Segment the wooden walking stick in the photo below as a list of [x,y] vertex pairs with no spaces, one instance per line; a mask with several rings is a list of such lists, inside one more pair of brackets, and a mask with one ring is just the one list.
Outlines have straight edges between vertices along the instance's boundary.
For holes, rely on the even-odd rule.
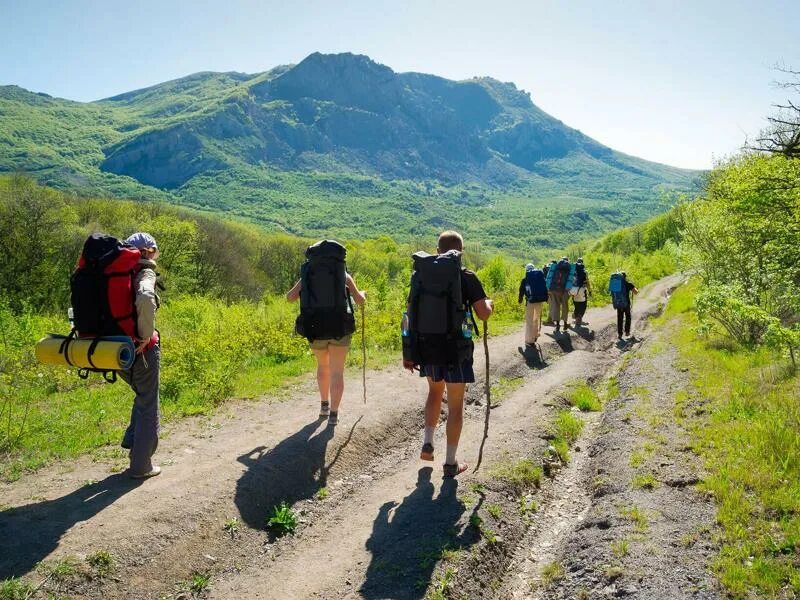
[[487,321],[483,321],[483,343],[485,355],[485,387],[486,403],[484,429],[483,437],[480,446],[478,459],[473,473],[477,471],[481,465],[485,443],[488,438],[489,423],[491,406],[491,392],[490,369],[490,362],[488,344],[488,325]]
[[363,401],[365,405],[367,401],[366,386],[366,354],[365,331],[365,304],[361,304],[361,335],[362,357],[362,379]]

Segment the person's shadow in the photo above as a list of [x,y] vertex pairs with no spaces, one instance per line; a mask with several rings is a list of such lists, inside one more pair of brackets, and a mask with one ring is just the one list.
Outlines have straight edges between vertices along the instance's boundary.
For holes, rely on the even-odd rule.
[[360,419],[354,423],[348,436],[338,449],[336,455],[329,464],[325,464],[327,447],[334,434],[335,427],[328,425],[314,435],[322,422],[321,418],[306,425],[296,433],[285,439],[271,449],[260,446],[238,457],[239,461],[248,467],[236,484],[235,503],[244,522],[253,528],[263,529],[274,507],[284,501],[290,504],[302,499],[312,498],[317,491],[327,485],[328,474],[344,448],[349,442]]
[[399,505],[392,500],[383,505],[374,521],[372,533],[365,546],[372,554],[365,581],[359,591],[364,599],[419,599],[424,597],[437,563],[445,550],[459,550],[474,544],[480,537],[473,527],[467,527],[460,535],[456,531],[457,525],[466,508],[456,495],[458,483],[455,479],[444,479],[438,496],[434,498],[434,487],[431,481],[432,468],[426,467],[419,470],[416,487]]
[[561,350],[565,353],[569,353],[574,350],[572,341],[572,337],[566,332],[557,333],[548,333],[546,334],[554,340]]
[[527,366],[531,369],[535,369],[540,370],[545,368],[548,366],[541,348],[537,343],[531,346],[519,346],[518,351],[522,356]]
[[76,524],[89,519],[109,506],[121,497],[142,484],[144,480],[134,480],[123,474],[113,474],[101,481],[84,486],[59,498],[29,504],[0,512],[0,580],[23,575],[30,571],[57,547],[63,534]]
[[595,331],[582,324],[580,325],[574,325],[572,328],[575,333],[581,338],[586,341],[590,342],[595,339]]

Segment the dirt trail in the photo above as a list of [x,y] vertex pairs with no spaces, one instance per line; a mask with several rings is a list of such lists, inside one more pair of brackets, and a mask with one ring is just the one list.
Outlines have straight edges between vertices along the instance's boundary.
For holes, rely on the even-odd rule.
[[[314,417],[319,404],[311,381],[259,402],[233,402],[216,417],[174,423],[158,451],[165,472],[159,477],[139,484],[109,473],[109,464],[85,458],[69,465],[56,465],[0,488],[4,503],[12,507],[0,514],[0,578],[29,574],[38,561],[108,550],[118,562],[113,578],[72,577],[43,588],[63,590],[78,598],[153,598],[185,595],[186,582],[194,572],[211,573],[210,596],[221,598],[290,598],[315,597],[422,598],[438,576],[437,566],[444,551],[466,550],[465,554],[480,555],[480,537],[468,523],[484,501],[477,483],[485,481],[492,465],[541,456],[554,400],[566,384],[578,378],[598,378],[614,366],[631,346],[616,343],[615,314],[610,308],[592,309],[587,315],[591,327],[557,336],[543,335],[539,357],[520,357],[521,331],[491,339],[492,379],[523,377],[525,383],[494,408],[482,471],[451,481],[441,481],[441,456],[430,469],[418,460],[425,382],[394,367],[368,373],[369,404],[361,404],[360,377],[350,376],[338,427],[332,428]],[[482,382],[479,376],[468,397],[477,403],[468,406],[459,457],[474,464],[483,427]],[[296,535],[270,541],[263,527],[271,507],[284,500],[294,504],[302,519]],[[644,289],[633,308],[636,329],[680,279],[671,276]],[[512,568],[517,544],[524,542],[527,531],[508,521],[500,554],[485,564],[502,574]],[[483,588],[472,575],[457,574],[451,584],[471,598],[511,589],[507,584]],[[581,472],[586,453],[575,453],[577,460],[555,479],[577,488],[586,483],[568,474]],[[575,525],[575,507],[554,495],[551,507],[564,506],[564,523]],[[231,516],[240,519],[239,529],[232,537],[221,528]],[[546,486],[539,498],[545,515],[551,502]],[[476,350],[476,375],[484,373],[483,354]],[[329,491],[326,499],[314,499],[323,486]],[[443,431],[437,431],[437,448],[443,447]],[[592,424],[584,435],[593,435],[598,426]],[[542,557],[551,546],[541,545]]]

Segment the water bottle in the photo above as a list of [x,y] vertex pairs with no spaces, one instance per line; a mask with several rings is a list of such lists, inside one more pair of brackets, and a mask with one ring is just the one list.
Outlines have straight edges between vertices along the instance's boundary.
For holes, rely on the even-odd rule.
[[401,333],[402,337],[409,337],[410,333],[408,312],[404,312],[402,317],[401,324]]
[[69,307],[67,313],[70,326],[71,329],[74,329],[74,312],[73,307]]
[[463,321],[461,330],[463,338],[468,339],[472,339],[472,327],[470,322],[470,318],[469,312],[467,312]]

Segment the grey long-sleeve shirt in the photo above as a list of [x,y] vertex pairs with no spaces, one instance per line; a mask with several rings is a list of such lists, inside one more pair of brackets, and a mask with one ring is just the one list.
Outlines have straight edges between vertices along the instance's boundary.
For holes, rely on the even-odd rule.
[[137,321],[137,332],[142,340],[151,338],[155,330],[155,313],[159,306],[159,299],[156,293],[156,263],[148,259],[140,259],[139,264],[142,268],[136,277],[135,282]]

